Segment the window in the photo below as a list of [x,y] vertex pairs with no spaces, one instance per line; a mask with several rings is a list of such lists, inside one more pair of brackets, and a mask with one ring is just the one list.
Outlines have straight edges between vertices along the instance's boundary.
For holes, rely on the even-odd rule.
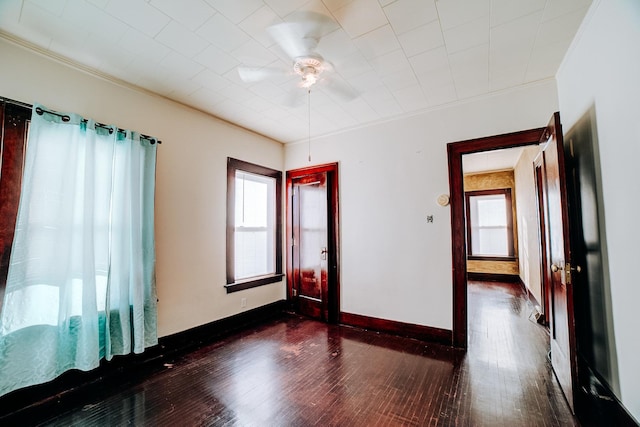
[[282,172],[228,157],[227,179],[227,292],[233,292],[279,281],[282,277],[282,241],[281,188]]
[[467,212],[467,225],[468,253],[469,257],[484,258],[490,257],[509,258],[514,256],[514,246],[511,189],[477,191],[465,193]]

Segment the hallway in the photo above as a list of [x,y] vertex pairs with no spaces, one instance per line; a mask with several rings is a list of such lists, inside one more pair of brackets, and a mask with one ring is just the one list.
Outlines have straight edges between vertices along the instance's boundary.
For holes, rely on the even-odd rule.
[[24,424],[55,426],[133,425],[140,426],[252,426],[373,426],[427,426],[560,426],[575,425],[546,359],[547,333],[542,327],[528,320],[530,309],[520,286],[472,281],[469,285],[470,343],[468,354],[448,347],[351,328],[328,325],[290,315],[228,338],[177,359],[141,381],[105,387],[99,396],[89,394],[80,406],[66,413],[50,414],[47,420],[22,420]]
[[528,302],[521,286],[516,284],[495,282],[468,282],[469,344],[467,362],[470,388],[474,396],[471,408],[472,418],[477,425],[573,425],[574,421],[551,369],[551,365],[548,359],[549,337],[547,330],[532,319],[528,319],[534,307]]

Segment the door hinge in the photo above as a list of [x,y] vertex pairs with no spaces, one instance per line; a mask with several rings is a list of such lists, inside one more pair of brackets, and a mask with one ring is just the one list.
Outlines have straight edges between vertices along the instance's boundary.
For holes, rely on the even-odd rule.
[[297,296],[297,290],[294,288],[292,288],[292,296],[295,297]]

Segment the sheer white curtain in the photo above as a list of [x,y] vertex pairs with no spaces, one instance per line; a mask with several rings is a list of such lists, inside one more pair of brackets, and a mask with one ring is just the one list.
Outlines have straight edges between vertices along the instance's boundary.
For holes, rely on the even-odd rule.
[[133,352],[140,353],[147,347],[157,343],[156,317],[154,226],[154,205],[156,140],[131,131],[123,131],[114,126],[105,126],[71,113],[56,113],[36,104],[33,111],[29,134],[20,203],[0,323],[0,396],[18,388],[45,382],[72,368],[87,370],[97,367],[101,358]]

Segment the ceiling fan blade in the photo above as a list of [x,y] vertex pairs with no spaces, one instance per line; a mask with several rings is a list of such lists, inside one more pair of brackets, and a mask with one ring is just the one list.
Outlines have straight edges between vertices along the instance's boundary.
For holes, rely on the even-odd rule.
[[326,15],[308,11],[293,14],[288,21],[268,27],[267,30],[271,36],[280,46],[287,55],[293,59],[306,56],[313,54],[321,37],[328,33],[336,23]]
[[279,68],[269,67],[250,67],[240,66],[237,68],[240,79],[248,83],[257,82],[271,77],[284,75],[287,72],[284,70]]

